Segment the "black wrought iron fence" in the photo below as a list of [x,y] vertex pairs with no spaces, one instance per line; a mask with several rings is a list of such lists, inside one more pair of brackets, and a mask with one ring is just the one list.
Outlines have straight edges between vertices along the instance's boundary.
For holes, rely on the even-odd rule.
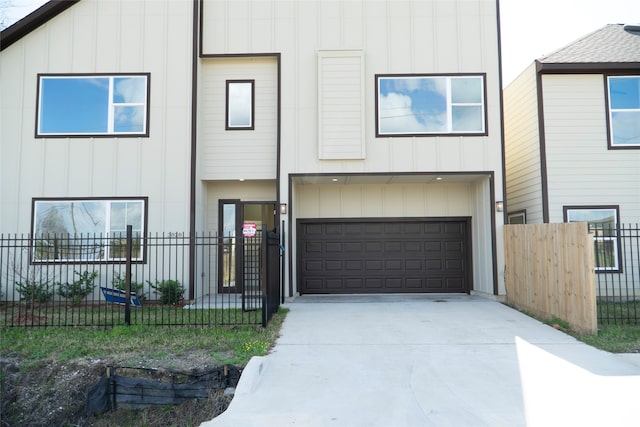
[[597,293],[598,322],[604,324],[640,324],[640,226],[636,224],[623,224],[616,227],[610,227],[589,223],[589,231],[594,234]]
[[112,326],[124,324],[165,325],[195,325],[265,324],[279,307],[280,273],[279,240],[277,233],[263,231],[252,237],[220,236],[204,233],[191,236],[185,233],[169,233],[141,235],[79,235],[51,235],[41,236],[19,235],[0,235],[0,327],[27,326]]

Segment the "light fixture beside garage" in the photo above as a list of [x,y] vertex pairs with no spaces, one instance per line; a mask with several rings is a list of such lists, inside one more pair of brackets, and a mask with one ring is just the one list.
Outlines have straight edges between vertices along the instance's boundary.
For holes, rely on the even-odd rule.
[[502,201],[498,201],[495,203],[496,211],[499,212],[503,212],[504,208],[504,202]]
[[281,203],[279,206],[279,208],[280,214],[285,215],[287,214],[287,204],[285,203]]

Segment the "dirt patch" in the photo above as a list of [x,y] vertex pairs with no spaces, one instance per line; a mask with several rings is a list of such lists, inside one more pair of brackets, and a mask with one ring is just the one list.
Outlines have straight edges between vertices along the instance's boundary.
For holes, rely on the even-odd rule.
[[136,410],[117,409],[97,416],[85,416],[85,409],[88,389],[99,381],[109,366],[124,366],[179,370],[186,372],[201,372],[213,366],[211,358],[202,352],[194,352],[186,354],[169,355],[157,360],[141,360],[139,355],[128,355],[125,359],[129,361],[138,359],[135,363],[127,363],[123,360],[111,359],[83,359],[65,363],[49,361],[32,361],[9,358],[0,359],[0,426],[105,426],[138,426],[197,425],[222,413],[230,403],[231,397],[224,395],[224,390],[212,390],[208,400],[190,400],[179,405],[154,407]]

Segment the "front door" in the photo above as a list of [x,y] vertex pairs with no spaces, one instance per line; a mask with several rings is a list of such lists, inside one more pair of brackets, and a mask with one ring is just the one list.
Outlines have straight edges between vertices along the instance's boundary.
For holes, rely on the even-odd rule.
[[253,288],[259,285],[259,251],[263,225],[270,231],[275,227],[276,219],[275,202],[243,202],[239,200],[219,200],[219,233],[222,243],[218,259],[220,267],[218,271],[218,292],[223,293],[240,293],[246,288]]

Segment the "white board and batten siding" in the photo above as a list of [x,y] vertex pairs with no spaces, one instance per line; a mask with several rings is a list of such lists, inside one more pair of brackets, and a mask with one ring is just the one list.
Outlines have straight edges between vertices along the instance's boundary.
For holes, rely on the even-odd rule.
[[606,107],[604,75],[545,75],[542,77],[547,155],[547,169],[549,184],[549,210],[550,222],[563,222],[563,205],[620,205],[620,219],[622,223],[635,222],[640,221],[640,150],[609,150],[607,142]]
[[[202,180],[265,179],[276,179],[277,147],[277,59],[273,57],[256,57],[234,58],[206,58],[201,61],[201,74],[199,120],[199,160]],[[255,95],[254,130],[225,130],[226,104],[226,80],[254,80]]]
[[365,87],[364,52],[356,50],[347,50],[343,51],[318,51],[318,98],[319,102],[318,113],[318,154],[320,159],[364,159],[365,155]]
[[506,183],[507,191],[507,205],[508,213],[526,209],[526,219],[528,223],[543,223],[542,202],[542,185],[541,176],[540,141],[538,121],[538,106],[536,88],[536,79],[535,64],[531,64],[528,68],[511,83],[504,91]]
[[[114,197],[137,196],[148,197],[149,230],[186,230],[189,223],[189,183],[191,82],[184,77],[191,75],[191,53],[185,46],[191,46],[193,3],[167,0],[112,1],[83,0],[48,21],[2,51],[2,76],[0,80],[2,125],[0,131],[2,146],[0,181],[2,200],[1,233],[29,232],[32,198],[51,197]],[[34,131],[36,122],[38,74],[85,74],[150,73],[149,137],[111,137],[35,138]],[[20,100],[21,108],[6,104],[9,100]]]

